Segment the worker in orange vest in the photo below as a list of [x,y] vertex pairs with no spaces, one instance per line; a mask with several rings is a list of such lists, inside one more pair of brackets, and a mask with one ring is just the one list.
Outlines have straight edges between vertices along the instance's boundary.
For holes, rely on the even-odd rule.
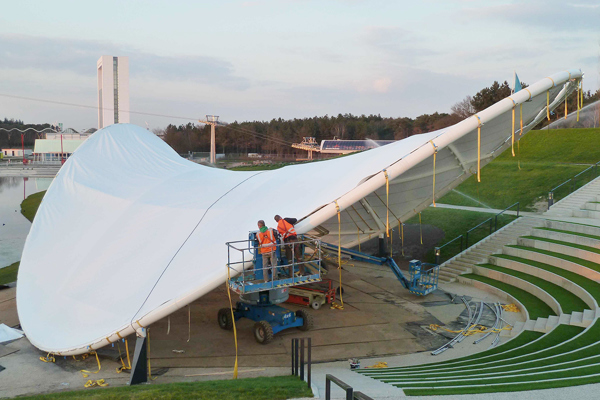
[[[284,243],[286,243],[285,252],[288,263],[292,264],[294,262],[298,263],[300,258],[301,254],[296,231],[293,226],[297,223],[297,219],[293,218],[282,218],[278,215],[275,215],[274,219],[278,224],[277,229]],[[299,270],[302,275],[304,274],[304,265],[300,264]],[[290,268],[290,276],[293,276],[293,264]]]
[[259,243],[259,252],[262,256],[263,275],[265,283],[269,281],[268,268],[269,264],[270,264],[273,280],[277,280],[277,272],[276,265],[277,267],[276,245],[277,243],[274,231],[266,226],[264,220],[259,220],[258,223],[259,232],[257,232],[256,236]]

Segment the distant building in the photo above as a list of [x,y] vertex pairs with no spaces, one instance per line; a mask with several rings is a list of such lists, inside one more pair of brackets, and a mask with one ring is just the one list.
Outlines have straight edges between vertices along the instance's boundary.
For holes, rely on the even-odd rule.
[[[20,148],[9,148],[7,149],[1,149],[2,155],[5,157],[23,157],[23,150]],[[28,156],[32,154],[32,150],[30,149],[25,149],[25,156]]]
[[292,144],[292,147],[298,149],[308,151],[308,159],[313,160],[313,152],[324,154],[345,154],[367,150],[374,148],[379,147],[395,142],[394,140],[373,140],[369,139],[363,140],[341,140],[337,139],[329,140],[322,140],[320,146],[314,137],[304,137],[302,142]]
[[102,128],[115,123],[130,123],[129,104],[129,64],[128,57],[101,56],[97,63],[98,113],[98,129]]
[[66,159],[71,156],[74,151],[92,134],[90,133],[47,133],[45,139],[36,139],[33,152],[33,161],[38,162],[59,162]]

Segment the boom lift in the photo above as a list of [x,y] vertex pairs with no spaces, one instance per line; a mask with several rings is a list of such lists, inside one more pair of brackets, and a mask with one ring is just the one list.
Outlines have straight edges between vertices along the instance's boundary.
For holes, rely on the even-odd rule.
[[[312,317],[307,311],[303,309],[293,312],[278,305],[288,300],[290,287],[312,283],[321,281],[321,240],[304,235],[298,235],[298,243],[301,253],[297,263],[292,251],[292,260],[287,260],[282,249],[286,244],[276,244],[276,250],[277,266],[263,266],[261,254],[257,251],[258,243],[255,232],[250,232],[248,240],[228,242],[228,266],[231,277],[228,281],[229,287],[240,296],[240,300],[236,303],[233,313],[235,320],[245,318],[255,321],[254,330],[255,339],[262,344],[266,344],[272,340],[274,335],[283,330],[296,327],[302,330],[310,330],[313,324]],[[224,308],[218,311],[218,322],[221,328],[229,330],[233,328],[232,310]],[[305,249],[307,245],[315,250],[310,254],[305,254]],[[246,269],[251,264],[253,269]]]

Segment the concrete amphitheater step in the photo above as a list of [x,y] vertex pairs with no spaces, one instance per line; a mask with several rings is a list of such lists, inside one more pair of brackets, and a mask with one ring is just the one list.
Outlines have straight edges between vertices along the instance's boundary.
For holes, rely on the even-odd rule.
[[596,236],[600,236],[600,227],[582,224],[561,221],[551,220],[546,220],[546,224],[545,224],[547,228],[569,231],[579,233],[588,234]]
[[526,236],[518,239],[518,245],[528,247],[560,253],[569,256],[579,258],[593,262],[597,262],[600,258],[600,250],[585,246],[582,246],[571,243],[549,239],[530,236]]
[[550,265],[568,271],[576,273],[594,281],[600,282],[600,264],[596,264],[592,262],[575,258],[556,252],[546,251],[530,247],[514,246],[510,245],[503,248],[503,254],[510,256],[518,257]]
[[573,213],[573,217],[582,218],[600,219],[600,211],[597,211],[582,209],[578,210],[574,210]]
[[[520,385],[524,388],[516,386],[514,390],[527,390],[532,388],[532,384],[542,384],[547,386],[548,376],[558,376],[553,380],[559,380],[563,378],[571,378],[575,379],[581,376],[587,376],[590,367],[598,368],[600,356],[600,345],[597,341],[600,333],[597,322],[581,333],[552,346],[516,357],[509,356],[510,352],[505,355],[511,358],[498,360],[492,365],[480,363],[471,366],[446,369],[439,371],[433,370],[425,376],[405,373],[398,375],[391,371],[380,370],[379,375],[371,373],[368,375],[404,389],[406,394],[432,394],[428,391],[434,390],[436,394],[460,394],[467,393],[471,390],[493,392],[498,391],[498,384],[507,385]],[[552,332],[561,332],[565,329],[559,327]],[[551,333],[543,336],[544,338],[552,336]],[[574,326],[567,329],[579,329]]]
[[[474,270],[475,273],[490,278],[515,286],[530,293],[543,301],[558,315],[565,313],[582,312],[589,307],[594,309],[596,303],[594,299],[589,293],[579,286],[558,275],[556,275],[544,270],[539,270],[527,265],[514,263],[513,268],[515,269],[490,264],[478,265]],[[536,275],[529,273],[533,271]],[[499,260],[504,262],[509,260]]]
[[[597,300],[584,288],[578,284],[568,279],[564,276],[526,263],[504,258],[501,256],[490,256],[490,263],[494,265],[512,270],[520,273],[524,273],[546,281],[558,286],[566,290],[586,304],[580,308],[583,310],[587,308],[595,310],[598,306]],[[569,312],[563,308],[563,312]]]
[[600,249],[600,237],[581,233],[562,230],[558,230],[550,228],[535,228],[530,235],[537,237],[556,240]]

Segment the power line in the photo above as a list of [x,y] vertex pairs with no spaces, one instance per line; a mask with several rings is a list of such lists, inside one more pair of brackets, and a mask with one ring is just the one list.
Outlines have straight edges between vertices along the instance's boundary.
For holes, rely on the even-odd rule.
[[[59,101],[44,99],[21,96],[13,95],[4,93],[0,93],[0,97],[4,97],[9,98],[53,104],[74,107],[93,109],[97,110],[100,107],[95,106],[80,104]],[[291,146],[292,142],[281,139],[270,137],[267,135],[252,131],[238,126],[235,128],[227,124],[227,128],[249,134],[264,140],[272,141],[281,145]],[[170,118],[176,119],[187,120],[195,122],[199,120],[196,118],[177,116],[144,112],[128,110],[130,114]],[[102,107],[103,110],[110,111],[114,111],[113,108]]]

